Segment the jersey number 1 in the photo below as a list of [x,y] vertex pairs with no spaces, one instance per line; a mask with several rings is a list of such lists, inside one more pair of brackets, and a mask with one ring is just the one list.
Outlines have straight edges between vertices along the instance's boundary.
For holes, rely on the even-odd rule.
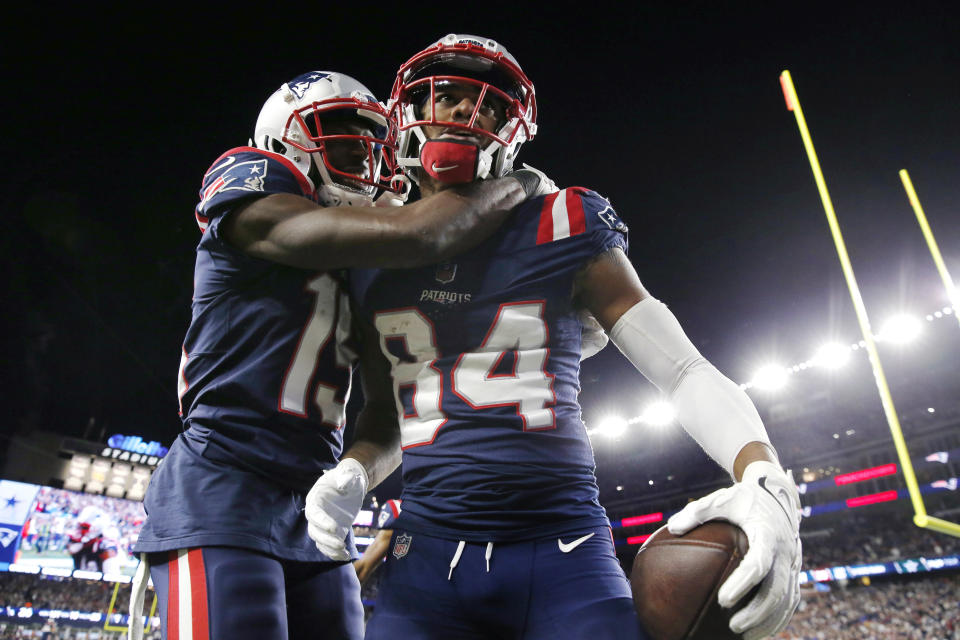
[[[315,294],[313,311],[306,326],[302,331],[297,349],[289,365],[283,381],[279,403],[280,411],[303,417],[307,417],[308,390],[317,368],[320,355],[333,337],[336,365],[349,370],[349,361],[342,351],[341,345],[349,330],[349,306],[345,295],[339,289],[338,285],[329,275],[323,274],[309,281],[306,288]],[[335,399],[340,387],[317,381],[314,401],[321,412],[323,423],[339,430],[345,423],[345,405],[350,392],[349,373],[345,397],[342,402]]]

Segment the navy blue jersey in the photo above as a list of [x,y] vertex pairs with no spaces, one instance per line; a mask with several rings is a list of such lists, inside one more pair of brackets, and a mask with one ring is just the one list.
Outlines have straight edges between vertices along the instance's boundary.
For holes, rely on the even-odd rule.
[[377,520],[377,529],[393,529],[395,523],[401,512],[401,500],[391,499],[386,502],[380,509]]
[[627,250],[626,229],[607,200],[590,190],[571,188],[519,204],[509,221],[494,236],[450,263],[415,269],[350,271],[351,291],[357,311],[378,333],[381,349],[392,368],[392,381],[400,417],[403,452],[403,510],[396,527],[443,537],[478,541],[519,540],[609,524],[598,499],[592,450],[578,406],[581,321],[571,299],[575,276],[590,259],[615,247]]
[[[284,192],[316,200],[313,189],[304,176],[283,156],[244,146],[223,154],[205,175],[195,215],[203,233],[197,252],[191,322],[185,337],[179,375],[180,410],[185,430],[151,481],[145,503],[149,516],[138,546],[143,552],[173,549],[179,543],[250,546],[291,559],[322,559],[305,533],[306,525],[289,530],[302,516],[302,496],[325,469],[334,467],[341,452],[345,404],[349,395],[353,354],[346,345],[350,326],[349,306],[337,275],[298,269],[251,256],[225,241],[222,226],[230,213],[251,199]],[[277,502],[268,509],[274,522],[260,522],[244,505],[239,485],[258,493],[256,503]]]

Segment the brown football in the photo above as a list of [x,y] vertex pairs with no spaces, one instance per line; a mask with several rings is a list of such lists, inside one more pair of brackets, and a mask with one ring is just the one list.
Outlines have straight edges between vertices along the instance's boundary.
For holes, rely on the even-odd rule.
[[[724,609],[717,603],[717,593],[723,582],[739,564],[748,548],[747,536],[739,527],[723,521],[710,521],[681,536],[671,535],[665,526],[656,531],[642,546],[634,561],[631,576],[634,603],[641,622],[648,633],[655,640],[720,640],[741,638],[729,629],[729,619],[737,609]],[[748,594],[741,602],[748,602],[753,594]]]

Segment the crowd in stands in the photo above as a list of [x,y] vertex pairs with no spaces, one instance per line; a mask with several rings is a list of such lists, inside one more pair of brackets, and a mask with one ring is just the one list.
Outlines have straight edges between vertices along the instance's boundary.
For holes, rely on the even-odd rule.
[[912,640],[917,639],[960,640],[960,574],[955,572],[944,576],[927,576],[905,582],[900,580],[876,582],[870,586],[833,587],[828,593],[805,593],[801,605],[786,630],[776,636],[776,640]]
[[[800,608],[786,631],[776,637],[780,640],[818,640],[935,638],[939,640],[960,640],[960,570],[909,577],[876,578],[871,586],[863,586],[857,581],[828,583],[831,590],[825,593],[807,587]],[[804,569],[863,564],[901,559],[960,554],[960,539],[918,528],[906,517],[894,512],[880,510],[871,514],[826,518],[804,528]],[[115,583],[27,574],[0,572],[0,607],[72,610],[87,612],[108,612]],[[30,638],[49,640],[112,640],[123,636],[95,628],[79,629],[61,621],[59,625],[33,621],[25,625],[0,618],[0,640]],[[130,586],[122,584],[112,611],[123,613],[128,609]],[[364,601],[370,606],[376,601],[378,577],[375,573],[362,590]],[[362,532],[370,537],[376,533],[373,529]]]
[[913,524],[910,514],[902,514],[898,512],[882,517],[847,516],[842,518],[834,518],[826,524],[814,521],[801,523],[804,569],[808,570],[839,565],[876,563],[923,557],[940,557],[946,555],[960,554],[960,539],[918,527]]
[[[50,623],[31,625],[8,624],[0,623],[0,640],[125,640],[127,634],[119,632],[109,632],[98,628],[82,629]],[[160,640],[161,636],[159,631],[146,636],[146,640]]]
[[[37,609],[75,610],[85,612],[108,612],[115,583],[67,578],[58,578],[28,574],[0,572],[0,606],[17,608],[27,606]],[[129,596],[131,589],[128,585],[121,585],[114,606],[115,612],[126,612],[129,605]]]

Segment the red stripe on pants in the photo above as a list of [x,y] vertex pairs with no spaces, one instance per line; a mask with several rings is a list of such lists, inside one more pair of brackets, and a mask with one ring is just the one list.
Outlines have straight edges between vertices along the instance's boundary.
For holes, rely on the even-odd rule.
[[167,613],[167,640],[179,640],[180,636],[179,631],[179,576],[178,551],[171,551],[169,554],[168,567],[168,590]]
[[198,548],[188,551],[188,560],[191,588],[193,640],[209,640],[209,626],[208,605],[205,570],[202,554],[202,549]]

